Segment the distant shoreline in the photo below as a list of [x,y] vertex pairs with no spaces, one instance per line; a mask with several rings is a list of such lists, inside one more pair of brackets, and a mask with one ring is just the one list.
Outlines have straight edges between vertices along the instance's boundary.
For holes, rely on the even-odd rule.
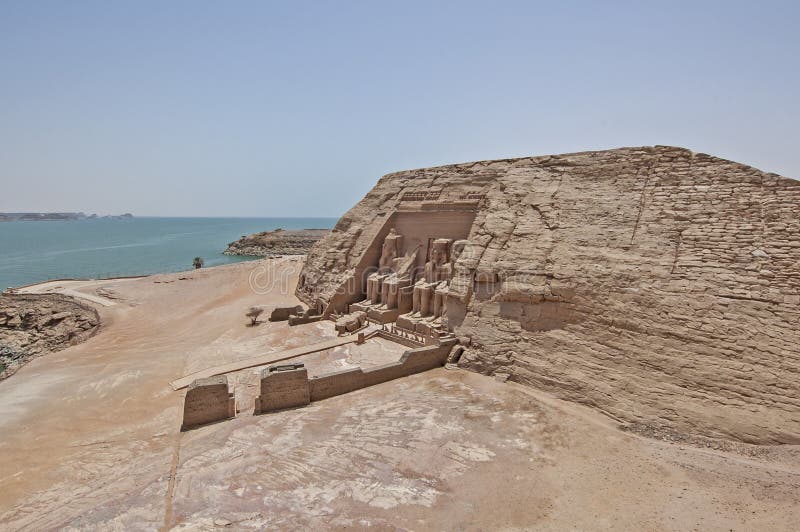
[[101,216],[96,214],[87,215],[82,212],[8,212],[4,213],[0,213],[0,222],[31,221],[71,221],[95,219],[129,219],[135,217],[130,213],[124,213],[120,215],[105,215]]

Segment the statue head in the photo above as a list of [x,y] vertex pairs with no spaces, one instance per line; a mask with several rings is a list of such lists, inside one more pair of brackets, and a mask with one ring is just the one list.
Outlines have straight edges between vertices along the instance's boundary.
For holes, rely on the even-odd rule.
[[438,265],[442,265],[448,262],[449,258],[449,251],[451,240],[447,239],[437,239],[434,240],[431,252],[431,262],[432,262]]
[[458,259],[461,255],[469,241],[467,240],[458,240],[452,243],[451,250],[451,255],[450,260],[452,263],[456,263]]
[[384,240],[381,255],[379,262],[379,268],[387,268],[392,266],[392,261],[399,255],[398,245],[400,237],[396,232],[394,228],[392,228]]

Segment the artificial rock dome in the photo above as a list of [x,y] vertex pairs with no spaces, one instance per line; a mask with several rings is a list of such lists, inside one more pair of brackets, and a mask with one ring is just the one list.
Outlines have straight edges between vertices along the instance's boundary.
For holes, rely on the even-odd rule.
[[366,197],[341,218],[332,233],[314,246],[301,273],[296,295],[328,317],[364,316],[420,340],[454,335],[460,342],[450,359],[461,367],[507,378],[598,409],[623,423],[758,443],[799,443],[800,435],[800,183],[741,164],[675,147],[657,146],[460,164],[394,173],[382,177]]

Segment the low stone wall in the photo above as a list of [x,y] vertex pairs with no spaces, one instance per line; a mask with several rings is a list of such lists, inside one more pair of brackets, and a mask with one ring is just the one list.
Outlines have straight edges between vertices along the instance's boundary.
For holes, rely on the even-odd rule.
[[256,399],[254,413],[258,414],[281,409],[307,405],[310,401],[307,371],[303,364],[291,364],[287,365],[274,366],[261,371],[260,394]]
[[416,340],[402,335],[398,333],[392,333],[391,331],[383,330],[378,330],[376,335],[380,337],[411,348],[417,348],[422,346],[422,342]]
[[273,310],[270,315],[269,321],[273,322],[280,321],[288,321],[290,326],[315,322],[320,320],[324,317],[314,309],[305,308],[301,304],[293,307],[278,307]]
[[357,368],[342,370],[317,376],[309,380],[308,384],[312,401],[316,401],[354,391],[359,389],[365,387],[362,368],[358,367]]
[[360,367],[341,371],[324,374],[314,377],[309,381],[311,402],[320,400],[416,373],[443,366],[455,340],[443,341],[440,345],[422,347],[406,351],[397,362],[371,368],[364,370]]
[[235,395],[229,389],[226,375],[221,375],[208,378],[195,380],[189,387],[184,402],[184,414],[181,430],[186,430],[201,425],[235,417],[236,413]]
[[364,370],[360,367],[324,374],[308,379],[305,368],[293,367],[282,371],[279,366],[262,371],[261,394],[256,400],[255,414],[307,404],[311,401],[316,401],[339,395],[384,382],[443,366],[456,340],[446,340],[437,345],[407,350],[398,361]]

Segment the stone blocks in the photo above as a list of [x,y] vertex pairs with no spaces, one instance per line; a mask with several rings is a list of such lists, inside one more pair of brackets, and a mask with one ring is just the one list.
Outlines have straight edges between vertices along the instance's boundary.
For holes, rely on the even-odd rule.
[[235,417],[236,413],[236,406],[234,394],[229,388],[226,375],[221,375],[208,378],[195,380],[188,388],[184,402],[184,412],[181,430],[186,430],[201,425]]
[[299,305],[292,307],[278,307],[273,310],[270,316],[269,321],[273,322],[278,321],[285,321],[289,320],[293,316],[298,316],[302,314],[304,310],[304,306]]
[[303,364],[288,364],[290,365],[272,366],[261,371],[260,394],[256,399],[254,413],[258,414],[281,409],[307,405],[310,401],[307,371]]
[[261,395],[257,397],[254,413],[258,414],[282,409],[307,405],[310,401],[317,401],[416,373],[443,366],[456,340],[448,340],[434,346],[420,347],[406,351],[399,361],[363,370],[359,367],[323,374],[309,379],[303,364],[296,364],[272,367],[262,371],[261,380]]

